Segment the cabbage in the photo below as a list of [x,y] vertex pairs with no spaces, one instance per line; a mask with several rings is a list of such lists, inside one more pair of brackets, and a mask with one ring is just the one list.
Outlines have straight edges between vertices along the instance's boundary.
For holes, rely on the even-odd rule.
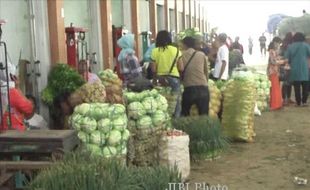
[[142,102],[142,104],[147,114],[148,113],[154,113],[157,109],[157,103],[153,97],[146,97]]
[[128,117],[130,117],[134,119],[137,119],[146,114],[146,113],[143,106],[140,102],[133,102],[129,104],[128,107]]
[[117,153],[117,149],[115,147],[111,146],[107,146],[103,148],[103,156],[107,158],[110,157],[115,156]]
[[112,123],[110,119],[102,119],[100,120],[99,120],[97,124],[98,126],[98,130],[104,133],[108,133],[111,129],[112,131]]
[[113,129],[117,130],[122,131],[125,129],[126,129],[127,125],[127,119],[126,115],[119,117],[115,119],[112,121]]
[[167,111],[168,107],[168,103],[167,99],[163,96],[162,95],[158,95],[155,100],[157,102],[157,106],[159,110],[166,111]]
[[126,141],[129,139],[130,135],[130,133],[128,129],[125,129],[122,134],[122,138],[125,142]]
[[163,111],[157,110],[152,116],[152,121],[154,125],[154,126],[158,127],[163,125],[167,119],[166,116],[166,115]]
[[90,154],[98,155],[102,155],[102,151],[100,147],[98,145],[92,144],[86,144],[86,149],[92,153]]
[[90,104],[86,103],[83,103],[75,107],[74,112],[80,114],[84,116],[89,112],[91,107]]
[[126,113],[126,109],[124,105],[120,104],[115,104],[111,105],[108,109],[110,119],[111,118],[116,118],[120,116],[121,115],[127,114]]
[[71,115],[69,119],[69,122],[70,126],[77,130],[80,130],[81,129],[81,125],[80,124],[83,118],[83,116],[77,113],[75,113]]
[[156,89],[153,89],[149,91],[150,96],[154,97],[152,98],[158,98],[156,97],[160,94],[159,93]]
[[147,116],[144,116],[140,118],[137,122],[137,128],[141,128],[141,129],[145,128],[149,128],[152,127],[152,121],[151,117]]
[[127,92],[125,93],[124,94],[125,98],[127,102],[128,103],[129,103],[133,102],[138,101],[136,97],[136,93],[132,92]]
[[92,106],[91,110],[89,112],[88,116],[95,119],[96,120],[101,120],[99,119],[103,118],[104,111],[101,107],[97,106]]
[[105,141],[105,135],[99,131],[94,131],[94,132],[90,134],[90,143],[98,145],[104,145]]
[[122,135],[120,131],[116,130],[111,130],[113,131],[110,131],[107,135],[108,144],[112,146],[115,145],[116,145],[120,143],[122,139]]
[[84,117],[81,121],[81,129],[85,132],[89,134],[96,130],[97,128],[97,124],[96,120],[88,117]]
[[78,133],[78,138],[84,143],[89,143],[89,135],[86,133],[81,131],[79,132]]
[[122,144],[117,147],[116,148],[117,152],[122,155],[126,155],[127,153],[127,147],[126,143],[124,143]]

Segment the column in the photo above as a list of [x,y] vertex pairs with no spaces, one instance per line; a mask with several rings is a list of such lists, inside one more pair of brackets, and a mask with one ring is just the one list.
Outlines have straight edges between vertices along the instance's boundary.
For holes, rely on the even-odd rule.
[[164,13],[165,17],[164,15],[165,21],[165,29],[168,31],[170,31],[170,26],[169,19],[170,21],[169,14],[169,7],[168,0],[164,0]]
[[182,1],[183,5],[183,10],[182,17],[183,21],[182,19],[183,28],[186,29],[186,0],[184,0]]
[[101,23],[102,44],[103,55],[104,69],[110,68],[111,70],[113,67],[113,49],[112,30],[112,25],[111,6],[111,0],[101,0],[100,3]]
[[63,0],[48,0],[47,2],[49,30],[50,43],[51,57],[52,64],[59,63],[67,63],[66,44],[65,37],[64,16],[62,13],[63,11]]
[[139,5],[138,7],[139,0],[131,0],[131,9],[132,27],[132,31],[135,36],[136,46],[136,54],[138,58],[141,58],[141,49],[140,38],[140,34],[139,19],[139,14],[138,9],[139,11]]
[[176,3],[174,3],[175,9],[175,29],[176,35],[179,31],[179,24],[178,11],[177,0],[173,1]]
[[192,18],[192,0],[188,0],[189,6],[189,28],[192,28],[193,27]]
[[152,33],[152,38],[154,39],[156,38],[157,30],[157,13],[156,0],[149,0],[149,4],[150,20],[150,29]]

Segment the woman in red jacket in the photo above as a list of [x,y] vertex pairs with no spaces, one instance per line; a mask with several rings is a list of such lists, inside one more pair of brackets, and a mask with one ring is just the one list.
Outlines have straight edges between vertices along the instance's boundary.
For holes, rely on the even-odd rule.
[[11,127],[9,124],[9,115],[7,107],[6,110],[1,121],[2,121],[0,128],[1,132],[6,130],[11,129],[22,131],[26,130],[26,126],[24,124],[24,120],[25,116],[26,118],[32,115],[33,111],[33,106],[30,100],[27,99],[23,94],[19,88],[19,82],[16,76],[11,75],[11,80],[9,83],[10,88],[9,91],[10,100],[11,118]]

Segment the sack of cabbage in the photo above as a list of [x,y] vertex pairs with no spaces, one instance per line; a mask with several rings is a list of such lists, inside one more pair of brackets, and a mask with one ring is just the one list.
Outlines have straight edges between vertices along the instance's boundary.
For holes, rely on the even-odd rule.
[[[164,97],[166,98],[168,105],[168,106],[167,110],[170,116],[172,117],[174,115],[177,103],[178,98],[180,95],[181,94],[172,92],[171,88],[169,87],[158,87],[157,85],[156,89],[157,89],[159,94],[160,94]],[[179,93],[182,93],[182,89],[181,87],[181,92]]]
[[271,85],[270,81],[267,76],[268,75],[257,73],[255,75],[255,84],[257,92],[256,100],[258,109],[261,111],[267,111],[269,107],[268,102],[269,102],[270,94],[270,89]]
[[130,132],[127,128],[127,121],[126,110],[124,105],[118,104],[96,103],[84,103],[75,107],[74,112],[70,117],[69,122],[72,128],[76,129],[78,132],[78,136],[87,150],[96,155],[101,155],[104,157],[125,157],[127,153],[127,142],[130,136]]
[[129,125],[130,129],[138,131],[148,130],[148,131],[152,130],[156,130],[156,128],[164,128],[169,126],[170,117],[167,111],[168,107],[168,103],[165,97],[159,94],[157,90],[153,89],[154,90],[147,90],[140,93],[128,92],[124,94],[127,105],[127,112],[129,120]]
[[223,111],[222,120],[223,130],[225,135],[233,140],[237,140],[249,142],[252,142],[255,135],[254,130],[254,109],[256,98],[256,91],[255,86],[253,82],[245,79],[233,79],[228,82],[224,91]]

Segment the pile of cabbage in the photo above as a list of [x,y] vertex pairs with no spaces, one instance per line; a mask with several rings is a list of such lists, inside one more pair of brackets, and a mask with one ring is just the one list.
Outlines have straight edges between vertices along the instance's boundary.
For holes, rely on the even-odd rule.
[[118,78],[117,74],[115,74],[111,69],[107,69],[98,72],[98,75],[106,89],[106,102],[113,104],[123,104],[123,94],[122,83],[121,79]]
[[234,140],[239,140],[247,142],[252,142],[255,135],[254,130],[254,110],[256,98],[256,89],[255,85],[253,81],[249,80],[245,77],[237,77],[236,79],[232,79],[227,82],[224,89],[223,94],[224,101],[223,102],[223,108],[222,121],[223,131],[226,136]]
[[78,135],[79,139],[83,142],[85,146],[92,154],[101,155],[105,157],[122,156],[127,154],[127,142],[130,136],[130,132],[127,128],[127,121],[126,110],[124,105],[118,104],[96,103],[84,103],[75,107],[74,112],[70,117],[69,122],[72,127],[78,131]]
[[[209,116],[215,118],[219,117],[218,116],[219,110],[220,112],[222,96],[221,92],[217,87],[214,81],[213,80],[209,80],[208,84],[209,92]],[[189,115],[194,116],[199,115],[198,113],[198,109],[196,105],[193,105],[191,109],[191,114]]]
[[160,94],[156,89],[151,90],[147,90],[139,93],[132,92],[128,92],[124,93],[124,95],[127,107],[127,112],[129,120],[128,126],[135,129],[147,129],[159,127],[167,127],[169,124],[170,118],[167,112],[168,107],[168,103],[165,97]]
[[256,99],[257,106],[260,111],[263,111],[268,110],[269,106],[268,101],[269,103],[270,95],[270,89],[271,85],[270,81],[267,76],[267,75],[257,73],[256,75],[255,73],[255,82],[257,94]]
[[171,87],[156,87],[159,93],[160,94],[164,97],[166,98],[168,105],[168,107],[167,111],[171,117],[174,115],[176,106],[177,104],[178,97],[181,95],[177,93],[173,93],[171,89]]

